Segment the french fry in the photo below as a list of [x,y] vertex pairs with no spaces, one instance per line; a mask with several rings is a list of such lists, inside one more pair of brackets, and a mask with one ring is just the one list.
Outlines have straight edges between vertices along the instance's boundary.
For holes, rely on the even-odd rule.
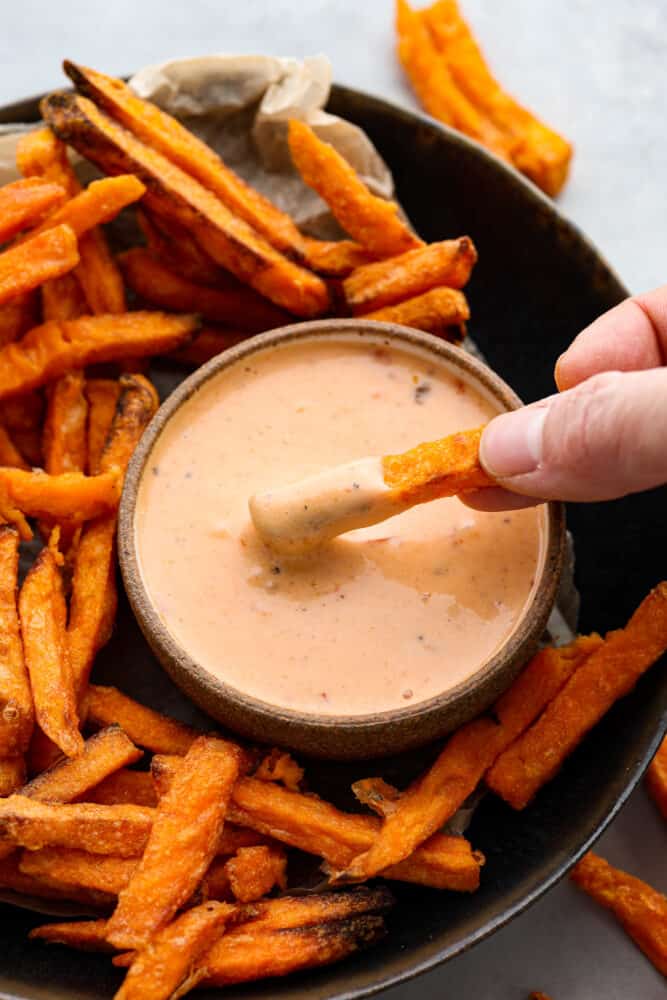
[[43,453],[46,471],[50,474],[56,474],[85,471],[87,443],[86,436],[87,402],[84,392],[84,377],[82,372],[78,371],[62,376],[53,386],[48,397],[47,412],[44,427]]
[[144,195],[146,188],[138,178],[131,173],[91,182],[89,186],[73,197],[34,230],[35,235],[66,224],[78,238],[94,227],[112,220],[124,208],[137,201]]
[[31,391],[11,399],[7,399],[0,404],[0,418],[7,429],[12,439],[30,466],[34,468],[41,467],[43,461],[42,448],[42,428],[45,408],[43,394],[39,391]]
[[474,245],[469,237],[465,236],[458,239],[429,244],[396,257],[367,264],[356,268],[343,282],[343,290],[346,303],[354,314],[366,313],[393,305],[441,286],[462,289],[468,281],[477,257]]
[[89,520],[114,509],[118,503],[119,487],[116,474],[108,473],[87,477],[77,473],[68,473],[52,476],[39,470],[30,471],[14,468],[0,468],[0,489],[6,498],[27,516],[75,522]]
[[156,807],[158,799],[150,773],[122,768],[107,777],[94,787],[86,791],[81,798],[85,801],[108,805],[121,804],[133,804],[150,807]]
[[554,697],[570,675],[601,647],[599,635],[579,639],[562,649],[540,651],[494,707],[494,718],[479,717],[461,728],[448,740],[432,767],[413,783],[385,812],[385,820],[369,851],[355,859],[343,872],[345,879],[366,879],[410,856],[418,845],[442,826],[457,811],[501,753],[513,744]]
[[49,128],[42,128],[22,135],[18,141],[16,154],[17,166],[21,174],[26,178],[35,177],[57,184],[65,189],[70,198],[80,193],[81,187],[69,162],[66,147]]
[[52,211],[66,199],[66,191],[57,184],[46,182],[36,178],[18,180],[0,187],[0,244],[5,243],[23,230],[34,227],[48,213]]
[[235,855],[226,862],[226,870],[229,877],[230,887],[235,899],[245,903],[256,901],[266,895],[275,887],[286,888],[286,871],[287,859],[284,849],[278,846],[253,846],[239,849]]
[[250,335],[247,331],[227,329],[223,327],[209,324],[203,327],[191,343],[169,354],[170,359],[185,365],[200,366],[224,351],[247,339]]
[[79,889],[72,887],[57,887],[25,874],[19,870],[19,857],[17,853],[0,860],[0,888],[10,890],[24,896],[80,903],[87,908],[98,909],[108,909],[113,903],[113,897],[95,891]]
[[667,735],[663,740],[647,771],[646,778],[646,784],[649,792],[665,819],[667,820]]
[[39,322],[37,292],[29,292],[13,298],[5,305],[0,307],[0,348],[22,337],[28,330]]
[[31,237],[0,254],[0,306],[17,297],[36,288],[46,281],[64,274],[76,266],[79,261],[76,235],[68,225],[60,225]]
[[551,196],[556,196],[566,181],[573,148],[564,138],[539,120],[504,91],[491,73],[479,46],[466,22],[461,15],[456,0],[438,0],[433,5],[419,12],[456,85],[474,106],[512,140],[511,157],[517,168],[525,174]]
[[85,381],[85,392],[88,404],[87,445],[87,473],[92,476],[99,472],[99,462],[115,413],[120,391],[120,382],[114,379],[92,378]]
[[467,300],[461,291],[445,287],[439,287],[394,305],[362,314],[362,319],[396,323],[434,334],[454,342],[460,340],[465,332],[465,323],[470,316]]
[[116,316],[88,316],[65,322],[47,322],[33,329],[17,343],[10,343],[0,350],[0,400],[27,392],[59,377],[72,369],[80,369],[92,364],[129,357],[136,358],[174,350],[188,340],[197,330],[199,323],[195,316],[175,316],[157,312],[138,312]]
[[96,854],[135,858],[142,852],[148,840],[155,810],[135,805],[101,805],[81,802],[61,804],[46,803],[17,794],[0,800],[0,835],[11,844],[33,850],[45,847],[64,847]]
[[199,285],[215,287],[223,286],[236,281],[232,275],[218,266],[199,245],[186,227],[178,224],[172,219],[159,218],[150,214],[142,208],[137,208],[137,217],[148,249],[172,271],[175,271],[189,281]]
[[291,120],[289,124],[288,141],[293,162],[306,184],[320,195],[344,230],[371,254],[380,257],[396,255],[422,245],[422,241],[412,233],[399,216],[397,205],[372,194],[349,163],[329,144],[318,138],[310,126],[301,121]]
[[117,722],[133,742],[157,754],[174,754],[182,756],[186,754],[199,734],[193,729],[133,700],[115,688],[90,684],[86,691],[83,715],[89,725],[103,727]]
[[400,791],[389,784],[380,777],[362,779],[353,783],[351,787],[356,799],[362,804],[378,815],[384,818],[390,815],[396,810],[400,797]]
[[118,725],[112,724],[87,739],[80,754],[73,758],[61,758],[48,769],[35,777],[21,791],[22,796],[48,803],[66,803],[85,797],[89,791],[121,769],[138,761],[142,754]]
[[614,867],[592,852],[588,852],[571,872],[572,881],[597,902],[612,912],[626,932],[651,962],[663,975],[667,977],[667,898],[644,882]]
[[206,319],[216,322],[224,322],[250,332],[259,332],[286,324],[289,320],[289,315],[256,293],[253,289],[236,282],[229,287],[214,288],[195,284],[171,270],[148,250],[143,248],[135,248],[120,255],[119,260],[127,285],[149,304],[178,312],[198,312]]
[[115,1000],[165,1000],[188,993],[205,974],[205,969],[197,967],[198,961],[222,935],[226,924],[237,912],[234,906],[217,902],[207,902],[188,910],[155,935],[145,949],[136,954],[123,983],[115,996]]
[[76,269],[58,278],[47,282],[41,287],[42,305],[42,312],[44,321],[55,320],[67,320],[74,319],[88,312],[88,305],[81,286],[76,277]]
[[0,466],[6,466],[28,470],[30,467],[17,447],[6,427],[0,423]]
[[296,259],[303,255],[303,238],[291,218],[232,171],[213,150],[171,116],[152,103],[140,99],[122,81],[65,60],[63,67],[79,92],[90,98],[125,127],[211,191],[235,214],[264,236],[273,246]]
[[305,242],[307,261],[311,269],[325,277],[334,278],[345,278],[356,268],[369,264],[374,258],[372,254],[358,243],[351,240],[323,241],[306,237]]
[[483,428],[460,432],[432,442],[425,442],[399,455],[387,455],[382,458],[382,470],[384,481],[403,503],[417,504],[441,497],[454,495],[472,489],[489,486],[493,482],[481,466],[479,459],[479,445]]
[[222,204],[218,198],[156,150],[147,146],[99,110],[87,99],[71,94],[53,94],[42,101],[42,113],[59,136],[79,150],[106,172],[113,174],[128,172],[136,174],[149,188],[144,202],[149,211],[172,218],[189,228],[206,251],[218,264],[227,269],[278,305],[299,316],[312,317],[325,312],[329,304],[328,289],[320,278],[291,262]]
[[217,845],[217,855],[228,856],[235,853],[244,848],[267,845],[268,846],[277,846],[275,841],[251,829],[225,822],[224,826]]
[[0,633],[2,640],[0,651],[0,756],[4,758],[18,757],[27,750],[34,725],[33,701],[19,627],[16,597],[19,555],[19,538],[16,530],[6,525],[0,525]]
[[667,582],[661,582],[641,603],[624,629],[609,633],[602,644],[579,666],[538,719],[497,761],[487,780],[491,788],[517,810],[524,808],[542,785],[555,775],[566,758],[586,734],[617,700],[629,692],[643,673],[660,657],[667,647]]
[[19,595],[19,611],[25,658],[34,700],[35,716],[41,730],[68,756],[74,756],[83,750],[83,740],[79,731],[75,695],[65,634],[67,611],[61,575],[54,553],[50,547],[44,547],[34,562],[24,582]]
[[197,887],[216,852],[233,784],[238,774],[239,758],[236,748],[231,744],[215,738],[202,736],[195,741],[183,760],[183,766],[168,792],[160,798],[149,840],[139,865],[126,889],[120,894],[118,904],[109,922],[108,940],[118,948],[143,948],[154,933],[164,927]]
[[406,0],[397,0],[396,12],[397,53],[400,62],[420,102],[426,111],[435,118],[463,132],[484,145],[502,159],[509,160],[513,143],[510,139],[469,101],[456,84],[445,61],[441,56],[418,12],[414,11]]
[[21,872],[56,888],[66,889],[71,888],[99,891],[111,896],[117,896],[127,885],[139,862],[139,858],[128,858],[97,854],[61,847],[47,847],[37,850],[23,851],[18,865]]
[[105,939],[107,920],[99,920],[80,920],[72,922],[56,922],[33,928],[28,935],[29,939],[64,945],[78,950],[98,952],[111,952],[115,950]]
[[25,782],[26,772],[25,758],[21,755],[10,757],[0,757],[0,797],[6,797],[18,791]]
[[279,782],[289,789],[295,791],[299,791],[304,780],[304,770],[289,753],[276,748],[263,757],[257,768],[253,773],[253,777],[260,780],[273,781]]

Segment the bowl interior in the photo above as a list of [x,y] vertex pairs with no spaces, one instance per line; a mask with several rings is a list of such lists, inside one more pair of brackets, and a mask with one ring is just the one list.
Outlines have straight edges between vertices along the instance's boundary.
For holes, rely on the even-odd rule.
[[[335,87],[328,108],[364,128],[394,171],[399,198],[422,235],[431,240],[468,232],[477,245],[481,259],[469,289],[473,317],[471,332],[492,366],[529,402],[552,390],[553,363],[575,334],[598,314],[619,302],[627,293],[595,249],[536,190],[471,143],[432,122],[355,91]],[[550,887],[595,839],[633,789],[658,742],[667,711],[667,672],[664,659],[589,735],[553,782],[520,815],[489,796],[478,807],[468,836],[487,856],[480,891],[469,896],[400,887],[388,938],[376,948],[340,965],[267,984],[224,990],[227,998],[266,997],[302,1000],[361,997],[409,977],[464,950],[491,933]],[[605,505],[569,506],[568,523],[575,538],[582,631],[609,629],[625,621],[649,588],[663,576],[667,540],[664,488]],[[3,908],[3,942],[0,993],[23,1000],[94,1000],[114,994],[122,978],[105,957],[36,947],[24,934],[43,918],[17,909]],[[121,602],[117,631],[95,666],[95,680],[121,686],[131,695],[189,722],[207,723],[165,677],[152,656],[125,601]],[[353,808],[348,783],[360,776],[358,767],[318,764],[308,769],[312,787],[344,808]],[[406,755],[382,767],[386,779],[404,785],[428,760],[428,753]],[[0,112],[0,121],[33,121],[39,117],[35,99]],[[224,996],[222,992],[204,991],[201,1000]]]

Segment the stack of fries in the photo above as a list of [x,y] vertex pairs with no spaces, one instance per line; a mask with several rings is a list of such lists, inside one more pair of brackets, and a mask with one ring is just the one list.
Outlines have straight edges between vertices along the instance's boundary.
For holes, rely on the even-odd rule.
[[[329,205],[350,238],[329,244],[302,236],[289,218],[250,188],[174,119],[133,95],[123,83],[67,62],[66,69],[81,93],[53,94],[42,103],[48,127],[24,136],[17,155],[23,178],[0,192],[0,370],[0,887],[29,897],[71,901],[97,914],[96,919],[39,926],[30,936],[79,948],[115,952],[114,963],[129,969],[118,998],[178,997],[198,985],[225,985],[330,963],[380,939],[392,897],[385,887],[358,885],[320,894],[289,896],[288,852],[301,851],[319,858],[331,883],[364,883],[377,876],[460,893],[477,889],[484,859],[465,838],[439,832],[477,787],[484,786],[521,810],[606,711],[667,648],[667,582],[652,590],[622,631],[579,638],[568,647],[541,650],[491,711],[455,732],[429,770],[401,792],[374,776],[352,786],[363,812],[346,813],[304,790],[302,769],[286,752],[243,747],[220,734],[201,734],[89,679],[96,654],[111,636],[116,610],[115,514],[125,469],[159,402],[144,365],[158,354],[196,364],[243,337],[294,317],[320,315],[335,308],[356,315],[405,322],[447,336],[459,336],[469,312],[462,291],[477,256],[467,237],[425,246],[403,222],[395,205],[372,196],[341,157],[301,122],[290,123],[289,142],[296,168]],[[100,226],[139,201],[138,215],[146,244],[114,257]],[[65,141],[111,176],[82,189],[68,161]],[[33,534],[31,518],[44,542],[17,594],[19,545]],[[576,876],[612,905],[607,871],[592,879],[590,859]],[[664,752],[652,771],[653,793],[666,809],[667,781]],[[144,303],[163,310],[126,310],[125,282]],[[641,944],[658,965],[667,950],[655,935]],[[667,906],[636,892],[633,915],[649,907]],[[634,915],[620,917],[634,934]]]

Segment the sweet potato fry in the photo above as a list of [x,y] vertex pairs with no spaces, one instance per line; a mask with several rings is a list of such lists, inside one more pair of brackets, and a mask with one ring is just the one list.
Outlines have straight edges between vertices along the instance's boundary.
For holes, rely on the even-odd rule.
[[163,927],[192,894],[202,878],[216,852],[232,788],[239,770],[239,755],[234,745],[215,738],[202,736],[195,741],[183,760],[181,769],[168,792],[160,798],[150,837],[139,866],[126,889],[120,894],[118,905],[109,923],[108,936],[111,943],[120,948],[144,947],[152,935]]
[[396,810],[400,797],[400,791],[379,777],[358,780],[352,784],[351,788],[356,799],[376,814],[384,818],[390,815]]
[[86,791],[80,798],[85,801],[108,805],[121,804],[133,804],[150,807],[156,807],[158,799],[150,773],[122,768],[106,778],[94,787]]
[[436,441],[423,443],[401,454],[383,456],[382,469],[385,483],[394,491],[403,503],[417,504],[441,497],[454,495],[468,490],[491,485],[491,480],[479,463],[479,444],[483,427],[454,434]]
[[97,854],[61,847],[47,847],[37,850],[24,851],[20,857],[19,870],[23,873],[39,880],[48,885],[65,890],[71,887],[99,891],[111,896],[117,896],[127,885],[139,862],[139,858],[128,858]]
[[462,291],[444,287],[440,287],[394,305],[362,314],[362,318],[375,321],[397,323],[437,335],[454,342],[460,340],[465,332],[465,323],[469,318],[470,314],[467,301]]
[[33,329],[17,343],[10,343],[0,350],[0,400],[24,393],[58,377],[72,369],[79,369],[98,362],[112,361],[127,357],[142,357],[173,350],[188,340],[200,326],[195,316],[175,316],[157,312],[143,312],[139,311],[118,316],[83,317],[67,322],[47,322]]
[[628,693],[642,674],[661,656],[667,647],[667,582],[662,582],[641,603],[624,629],[609,633],[602,644],[583,662],[549,704],[536,722],[497,761],[489,780],[490,787],[516,809],[524,808],[542,785],[554,776],[565,759],[618,698]]
[[105,940],[107,920],[80,920],[71,922],[56,922],[33,928],[27,936],[32,940],[41,940],[47,943],[60,944],[78,950],[98,952],[112,952],[116,950]]
[[26,577],[19,595],[19,610],[25,658],[34,700],[35,716],[41,730],[68,756],[74,756],[83,750],[83,740],[79,731],[75,695],[65,634],[67,612],[60,570],[52,550],[46,546],[40,553]]
[[30,467],[17,447],[6,427],[0,423],[0,466],[6,466],[28,470]]
[[65,803],[81,798],[118,770],[139,760],[142,754],[118,725],[113,724],[86,739],[81,753],[74,758],[62,758],[51,767],[34,778],[21,791],[22,796],[48,803]]
[[18,791],[25,782],[26,772],[25,758],[21,755],[9,757],[0,757],[0,797],[6,797]]
[[260,332],[285,324],[289,321],[289,315],[240,282],[230,287],[215,288],[195,284],[171,270],[157,259],[149,249],[135,248],[120,255],[119,259],[126,283],[144,300],[151,305],[179,312],[198,312],[206,319],[216,322],[223,322],[250,332]]
[[33,231],[36,235],[65,224],[79,237],[94,227],[111,220],[126,206],[137,201],[144,195],[146,188],[138,178],[131,173],[91,182],[89,186],[69,200]]
[[572,147],[563,137],[537,119],[533,114],[504,92],[491,73],[482,53],[468,25],[461,15],[456,0],[438,0],[433,5],[420,12],[422,18],[456,85],[472,104],[498,128],[512,140],[511,155],[516,166],[548,194],[555,197],[565,183],[572,154]]
[[646,778],[646,784],[649,792],[665,819],[667,820],[667,735],[663,740],[647,771]]
[[39,320],[38,301],[38,292],[29,292],[22,295],[14,297],[7,303],[0,307],[0,348],[20,338],[32,327],[38,324]]
[[172,218],[189,228],[206,251],[214,260],[278,305],[300,316],[311,317],[325,312],[329,303],[328,289],[320,278],[291,262],[222,204],[218,198],[156,150],[147,146],[99,110],[87,99],[71,94],[52,94],[42,102],[42,112],[57,134],[108,173],[114,174],[132,172],[145,182],[149,192],[145,199],[146,206],[152,212]]
[[34,713],[32,697],[19,627],[16,598],[19,552],[19,539],[16,530],[6,525],[0,525],[0,634],[2,638],[0,649],[0,756],[9,758],[19,756],[27,750],[34,725]]
[[59,474],[69,472],[84,472],[86,463],[86,432],[87,402],[84,392],[84,377],[82,372],[78,371],[63,376],[53,386],[48,397],[47,411],[44,430],[43,452],[46,471],[50,474]]
[[306,237],[305,241],[307,261],[311,269],[325,277],[334,278],[345,278],[356,268],[369,264],[374,258],[372,254],[358,243],[351,240],[323,241]]
[[120,391],[120,382],[114,379],[93,378],[85,381],[85,392],[88,404],[87,447],[88,460],[87,465],[87,471],[90,476],[99,473],[99,462],[115,413]]
[[88,305],[81,286],[77,279],[76,270],[47,282],[41,287],[42,305],[42,312],[44,321],[74,319],[89,312]]
[[103,727],[117,722],[133,742],[157,754],[170,754],[185,755],[199,734],[189,727],[140,704],[113,687],[107,687],[91,684],[86,691],[83,715],[89,725]]
[[411,8],[406,0],[397,0],[396,10],[397,53],[400,62],[421,104],[430,115],[477,140],[504,160],[510,160],[512,141],[469,101],[456,84],[445,61],[441,56],[419,14]]
[[639,879],[611,866],[600,857],[589,851],[572,871],[571,877],[575,884],[601,905],[612,911],[623,928],[652,963],[663,975],[667,977],[667,898],[656,890]]
[[171,116],[152,103],[140,99],[122,81],[65,60],[64,69],[80,93],[90,98],[121,124],[215,194],[230,211],[250,225],[275,247],[295,259],[303,257],[303,238],[291,218],[232,171],[213,150]]
[[217,265],[198,244],[189,230],[172,219],[160,218],[152,215],[142,208],[137,208],[137,218],[145,239],[147,248],[172,271],[177,273],[194,284],[216,287],[226,287],[228,283],[234,284],[237,279]]
[[11,890],[23,896],[34,897],[44,899],[63,900],[80,903],[87,908],[97,909],[108,909],[113,903],[114,897],[91,890],[77,889],[73,887],[62,888],[51,885],[23,873],[19,869],[19,855],[15,853],[0,861],[0,888]]
[[286,871],[287,859],[284,849],[278,846],[256,846],[239,849],[235,856],[226,861],[226,870],[229,877],[230,887],[235,899],[245,903],[256,901],[266,895],[275,887],[286,888]]
[[31,391],[4,401],[0,404],[0,418],[9,432],[12,439],[31,467],[35,468],[41,467],[43,462],[42,449],[42,430],[45,407],[43,395],[40,391]]
[[39,286],[46,281],[66,273],[78,264],[79,258],[76,235],[68,225],[60,225],[31,237],[0,254],[0,306],[12,299]]
[[169,356],[172,360],[188,366],[200,366],[230,347],[236,346],[251,335],[246,331],[227,329],[221,326],[213,325],[205,325],[190,344],[173,352]]
[[443,286],[460,289],[467,283],[477,258],[476,248],[468,236],[453,240],[447,240],[416,249],[394,258],[375,262],[356,268],[343,283],[345,301],[354,314],[366,313],[386,307]]
[[6,498],[27,516],[76,522],[89,520],[116,508],[119,494],[119,486],[116,474],[104,473],[90,478],[77,473],[67,473],[53,477],[39,470],[33,471],[11,468],[0,468],[0,487]]
[[42,128],[23,135],[19,138],[16,155],[18,171],[26,178],[36,177],[59,185],[65,189],[70,198],[80,193],[81,187],[69,162],[66,147],[49,128]]
[[251,829],[225,822],[224,826],[217,845],[217,854],[223,856],[234,854],[243,848],[259,846],[277,846],[275,841]]
[[116,805],[110,806],[87,803],[52,804],[16,794],[0,801],[0,835],[12,844],[34,850],[49,846],[76,849],[96,854],[135,858],[142,852],[148,840],[155,810],[133,805]]
[[42,220],[44,216],[62,204],[67,195],[66,191],[58,185],[35,178],[17,180],[0,188],[0,244],[9,240],[25,229],[33,227]]
[[261,760],[253,775],[256,779],[279,782],[289,789],[299,792],[304,776],[304,770],[288,752],[275,748]]
[[371,254],[380,257],[396,255],[423,244],[412,232],[399,217],[397,205],[372,194],[347,161],[329,144],[318,138],[310,126],[301,121],[291,120],[289,124],[288,141],[293,162],[307,185],[317,192],[326,203],[343,229]]

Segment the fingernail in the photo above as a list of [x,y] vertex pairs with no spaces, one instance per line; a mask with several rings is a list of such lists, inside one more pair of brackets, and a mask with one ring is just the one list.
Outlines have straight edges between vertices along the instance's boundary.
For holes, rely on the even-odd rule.
[[544,424],[548,411],[548,406],[536,408],[531,407],[501,415],[493,420],[483,433],[480,448],[480,459],[483,466],[490,475],[499,479],[505,479],[535,471],[540,464],[542,452],[542,437]]

